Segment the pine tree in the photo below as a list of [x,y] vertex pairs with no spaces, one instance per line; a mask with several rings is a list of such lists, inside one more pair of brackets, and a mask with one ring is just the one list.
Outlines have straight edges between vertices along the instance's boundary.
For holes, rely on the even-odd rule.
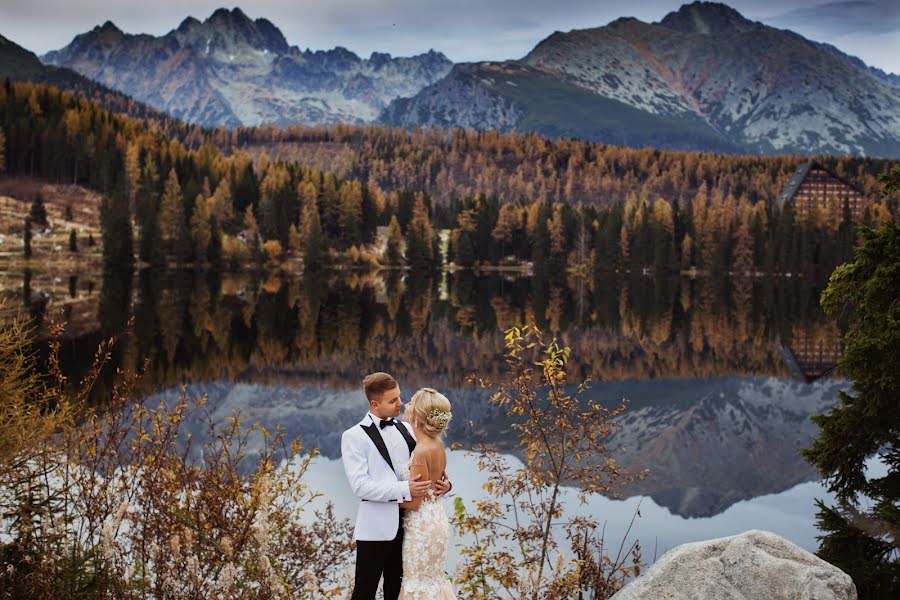
[[291,209],[296,206],[296,198],[293,194],[289,171],[282,166],[271,165],[260,187],[259,218],[260,235],[266,240],[274,239],[279,241],[282,246],[286,245],[289,227],[292,221]]
[[740,225],[736,234],[735,244],[732,261],[732,274],[741,277],[751,275],[755,272],[754,259],[753,239],[750,230],[749,224],[745,222]]
[[653,239],[651,243],[653,247],[653,269],[655,273],[663,273],[673,271],[677,268],[677,256],[675,251],[674,218],[671,204],[660,197],[653,205],[652,218],[652,233]]
[[[829,506],[818,499],[818,529],[824,533],[817,555],[843,570],[852,577],[861,598],[900,598],[900,562],[897,533],[900,529],[900,429],[900,372],[894,358],[900,355],[900,252],[900,226],[890,221],[876,230],[861,228],[861,246],[856,249],[854,263],[839,266],[834,272],[822,297],[822,305],[829,316],[850,315],[850,328],[842,340],[844,349],[837,368],[852,384],[851,390],[839,392],[840,405],[812,419],[822,428],[811,448],[803,451],[805,457],[815,465],[825,480],[828,491],[836,496],[837,506]],[[878,454],[886,467],[886,474],[870,473],[866,464]]]
[[689,233],[685,235],[682,241],[681,254],[681,268],[684,270],[690,269],[693,264],[692,251],[693,253],[693,241]]
[[453,245],[454,251],[454,263],[459,266],[464,267],[470,267],[474,264],[476,254],[470,233],[464,229],[456,229],[454,232],[454,241]]
[[160,207],[157,221],[159,233],[159,238],[162,244],[164,256],[167,260],[184,261],[187,257],[187,232],[186,219],[184,213],[184,201],[177,174],[173,167],[169,174],[160,203]]
[[210,217],[206,200],[201,192],[196,197],[190,221],[191,227],[191,235],[193,250],[193,258],[195,263],[203,263],[207,262],[209,248],[211,236]]
[[256,261],[262,261],[262,256],[261,241],[258,223],[252,205],[247,205],[244,214],[244,229],[246,236],[252,259]]
[[291,253],[298,255],[302,248],[302,241],[300,233],[295,224],[291,224],[288,236],[288,248]]
[[161,232],[158,224],[159,202],[159,175],[155,161],[150,155],[145,162],[142,172],[140,186],[135,204],[135,213],[136,223],[140,232],[139,249],[139,255],[140,259],[152,264],[157,264],[163,262],[165,255],[160,236]]
[[39,225],[43,227],[48,227],[49,223],[48,222],[47,213],[42,194],[39,191],[35,196],[30,207],[29,216],[34,225]]
[[317,200],[314,195],[305,202],[301,219],[301,235],[303,250],[304,269],[312,271],[318,269],[323,265],[325,257],[325,241],[320,220]]
[[32,255],[32,226],[31,217],[27,216],[24,221],[23,244],[23,251],[25,258],[30,258]]
[[362,208],[362,191],[361,184],[357,181],[353,181],[342,184],[339,191],[339,203],[338,224],[340,233],[338,247],[342,250],[361,243]]
[[388,265],[401,265],[403,257],[402,251],[404,242],[400,225],[396,215],[392,215],[390,222],[388,226],[387,239],[385,253],[385,260]]
[[500,209],[496,224],[491,234],[493,239],[501,244],[501,250],[500,255],[505,257],[507,245],[511,243],[518,224],[517,208],[511,204],[503,204]]
[[105,196],[101,205],[101,226],[103,238],[103,255],[106,265],[129,266],[134,262],[133,249],[133,234],[127,195],[124,189],[120,188]]
[[419,192],[416,197],[408,229],[406,255],[407,261],[412,268],[419,269],[428,268],[434,266],[433,243],[433,232],[427,208],[424,201],[424,195]]
[[222,229],[230,230],[234,217],[234,210],[231,189],[231,184],[228,178],[223,178],[219,182],[212,196],[210,208],[210,213]]

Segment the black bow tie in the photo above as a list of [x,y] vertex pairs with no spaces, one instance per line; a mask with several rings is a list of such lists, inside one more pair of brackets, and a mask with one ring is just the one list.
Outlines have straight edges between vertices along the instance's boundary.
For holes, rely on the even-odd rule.
[[388,426],[393,425],[397,426],[397,422],[392,418],[389,419],[386,419],[381,421],[379,426],[381,430]]

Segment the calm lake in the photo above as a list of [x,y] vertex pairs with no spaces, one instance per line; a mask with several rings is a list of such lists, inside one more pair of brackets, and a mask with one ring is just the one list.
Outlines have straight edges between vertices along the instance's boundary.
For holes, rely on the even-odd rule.
[[[334,502],[339,516],[353,517],[356,505],[340,466],[340,433],[360,420],[367,409],[359,381],[368,371],[388,370],[400,381],[405,400],[421,385],[437,387],[452,399],[454,419],[446,441],[460,448],[450,453],[448,469],[456,495],[467,501],[481,495],[484,478],[465,450],[488,438],[516,461],[517,446],[507,422],[489,405],[486,395],[465,382],[467,374],[499,375],[504,329],[531,320],[572,348],[571,373],[595,381],[588,394],[609,403],[625,397],[630,405],[610,443],[618,462],[632,470],[650,469],[650,476],[621,489],[621,498],[596,497],[584,507],[570,501],[568,511],[589,513],[607,523],[607,538],[617,545],[638,505],[641,512],[631,533],[641,541],[647,561],[678,544],[756,529],[771,530],[810,550],[817,548],[814,498],[827,498],[815,472],[798,453],[818,432],[810,417],[831,407],[847,382],[829,375],[840,350],[838,326],[824,318],[817,305],[822,286],[792,279],[756,280],[613,278],[598,281],[493,273],[479,276],[467,271],[423,276],[342,272],[313,277],[144,270],[138,273],[84,273],[63,277],[37,270],[3,275],[4,317],[19,309],[35,318],[39,338],[46,338],[49,321],[65,317],[69,324],[62,340],[61,363],[73,380],[86,372],[99,340],[120,334],[111,365],[125,370],[147,365],[140,394],[151,399],[177,396],[185,383],[191,394],[207,394],[214,415],[224,417],[235,411],[270,428],[279,425],[322,453],[309,474],[309,483]],[[115,370],[107,367],[91,398],[100,404],[110,397]],[[206,435],[199,425],[191,434],[197,443]]]

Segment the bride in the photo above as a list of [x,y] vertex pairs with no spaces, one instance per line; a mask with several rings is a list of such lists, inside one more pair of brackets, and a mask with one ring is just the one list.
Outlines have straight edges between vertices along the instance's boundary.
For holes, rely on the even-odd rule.
[[[455,596],[445,569],[447,549],[449,538],[449,522],[440,499],[429,490],[426,495],[401,504],[404,509],[403,524],[404,535],[402,548],[403,576],[399,600],[454,600]],[[446,454],[441,439],[451,418],[450,403],[445,396],[430,388],[423,388],[413,396],[403,416],[412,425],[417,441],[408,466],[408,472],[401,472],[406,479],[421,474],[421,480],[435,482],[440,478],[446,467]]]

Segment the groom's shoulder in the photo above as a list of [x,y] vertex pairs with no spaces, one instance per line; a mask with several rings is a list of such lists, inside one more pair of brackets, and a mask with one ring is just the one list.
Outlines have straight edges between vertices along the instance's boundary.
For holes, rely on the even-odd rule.
[[363,422],[361,421],[354,424],[343,432],[342,437],[354,436],[354,437],[360,434],[363,434],[364,432],[362,428]]

